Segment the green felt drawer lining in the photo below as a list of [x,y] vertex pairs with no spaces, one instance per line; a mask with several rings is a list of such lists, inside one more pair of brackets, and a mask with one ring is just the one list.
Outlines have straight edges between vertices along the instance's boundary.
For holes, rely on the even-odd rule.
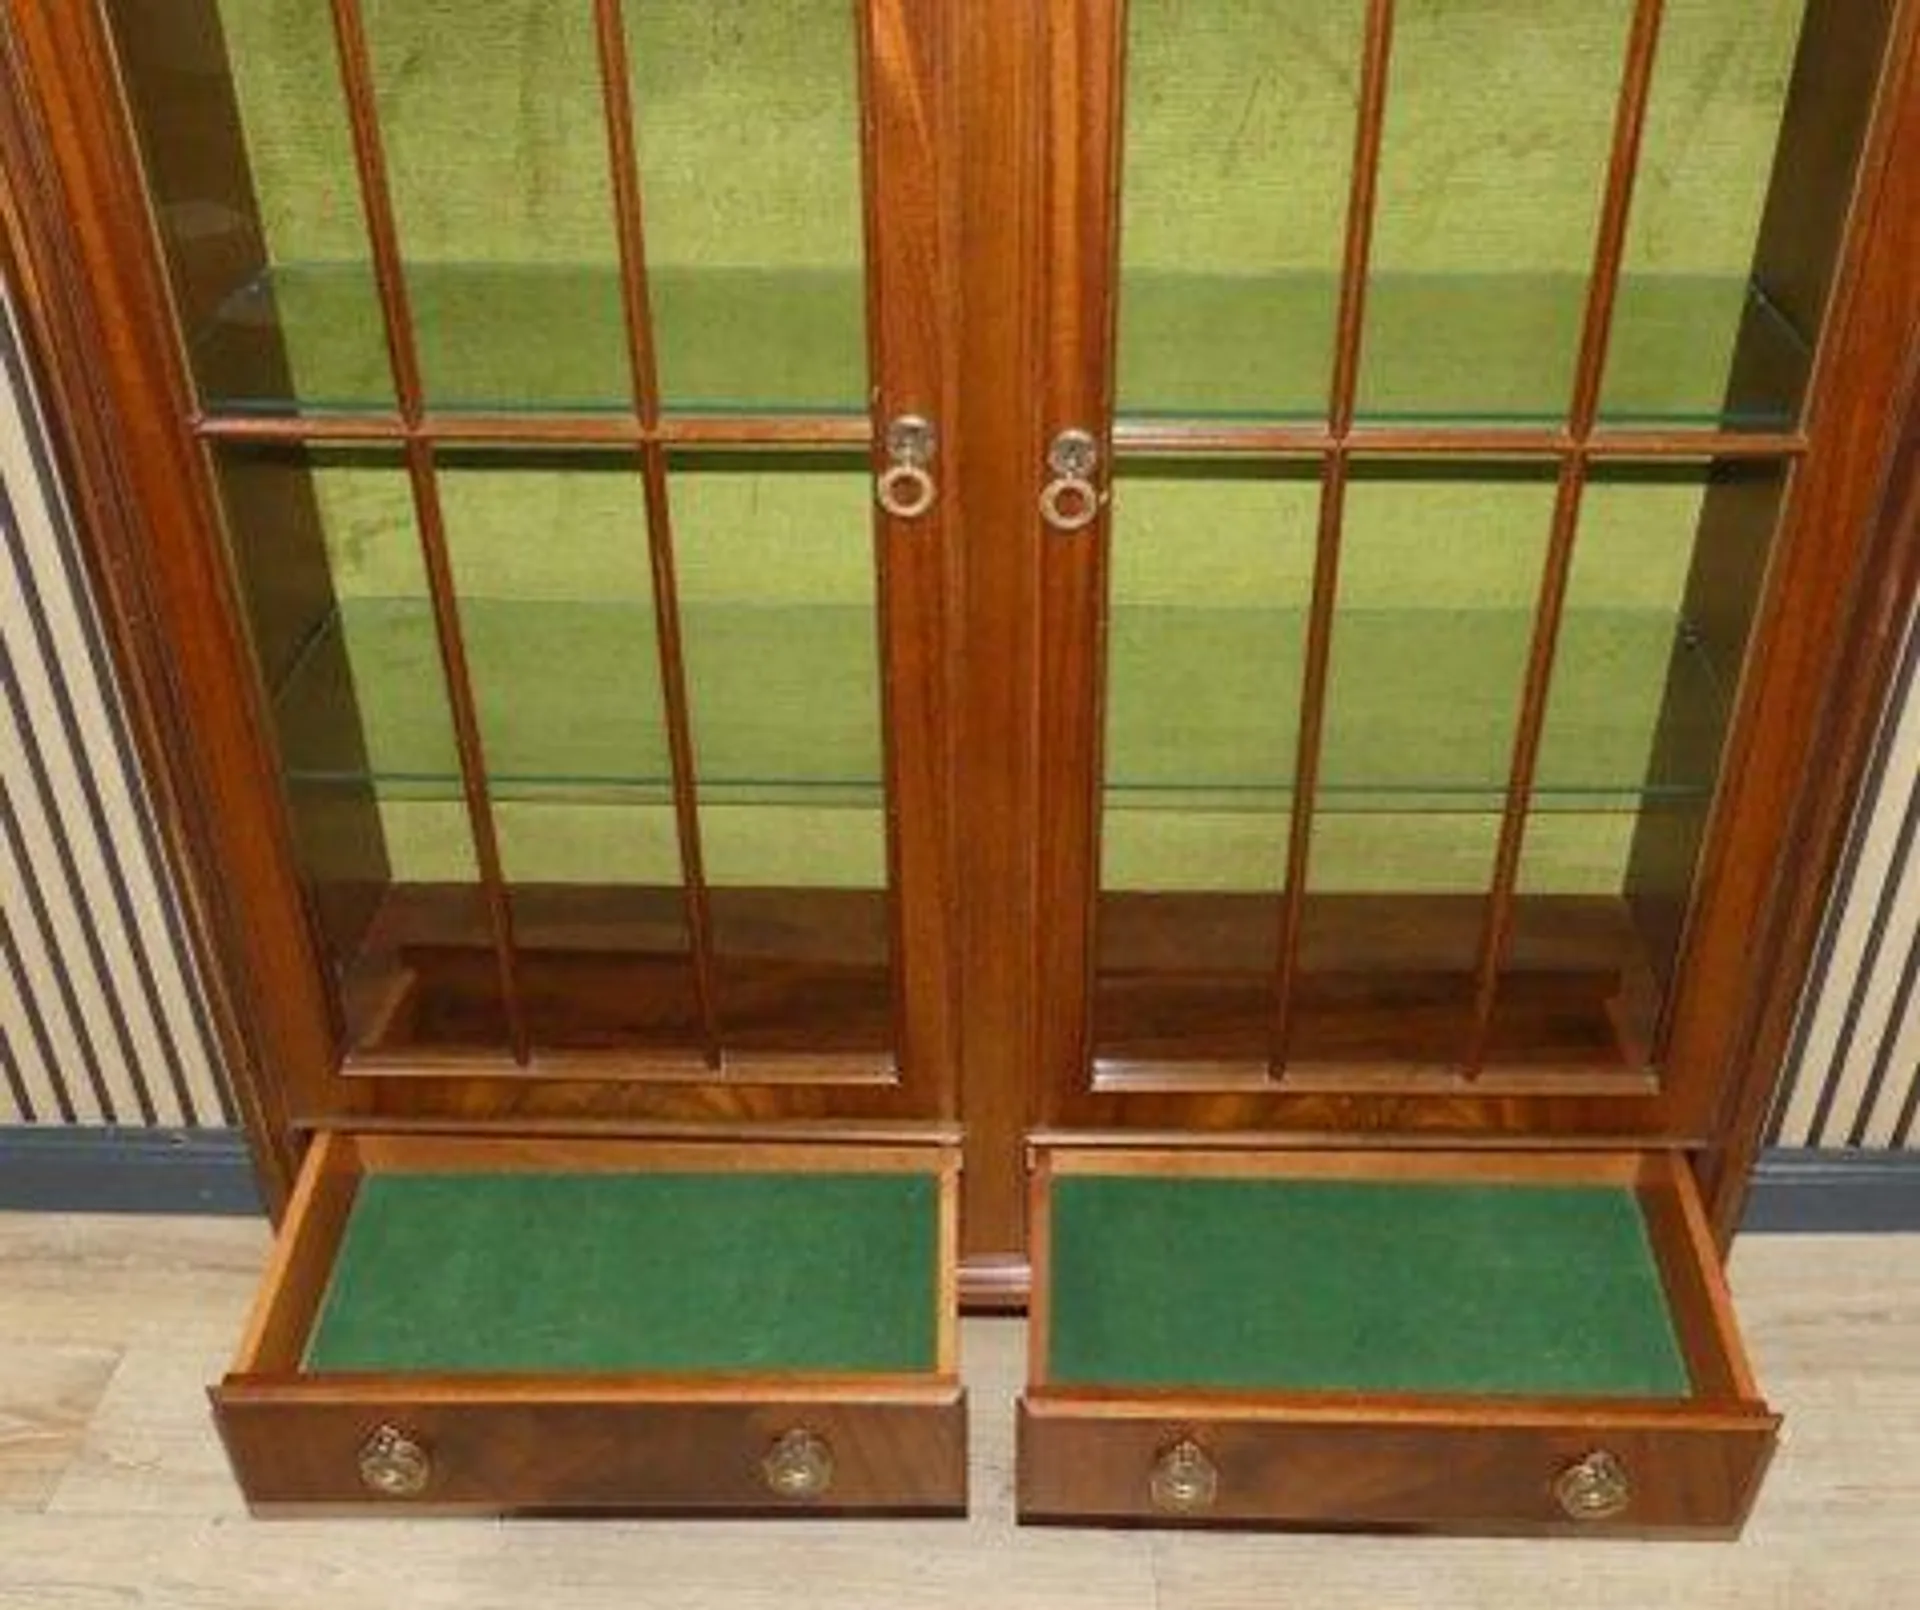
[[935,1178],[915,1173],[382,1173],[362,1180],[306,1355],[309,1372],[927,1372],[937,1368],[939,1195]]
[[1074,1175],[1055,1180],[1051,1196],[1049,1381],[1055,1385],[1268,1390],[1684,1398],[1692,1389],[1637,1196],[1625,1187]]

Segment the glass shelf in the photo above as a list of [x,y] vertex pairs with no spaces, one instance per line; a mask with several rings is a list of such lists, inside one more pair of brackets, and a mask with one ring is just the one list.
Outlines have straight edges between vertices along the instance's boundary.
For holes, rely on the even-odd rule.
[[[618,270],[610,265],[411,264],[408,284],[429,407],[444,412],[630,412],[632,392]],[[682,269],[665,266],[650,270],[650,287],[664,405],[673,411],[851,415],[867,412],[865,302],[860,274],[830,270]],[[270,415],[391,410],[394,393],[372,269],[362,262],[280,266],[232,294],[194,342],[195,365],[210,411]],[[273,352],[276,328],[286,353],[284,367]]]
[[[873,804],[880,793],[881,731],[875,620],[871,608],[857,605],[690,605],[680,615],[702,797],[710,803]],[[655,803],[671,800],[671,779],[651,608],[643,604],[469,600],[459,608],[493,794],[502,799]],[[390,797],[441,798],[457,792],[459,777],[430,606],[421,599],[346,599],[279,688],[275,703],[289,774],[296,785],[366,779]],[[358,702],[367,768],[341,761],[355,749],[352,703]],[[338,673],[351,666],[352,688]]]
[[[1289,810],[1304,616],[1279,609],[1146,606],[1117,610],[1109,625],[1115,715],[1107,743],[1109,801],[1118,808],[1273,813]],[[683,633],[703,798],[712,803],[872,805],[880,800],[881,750],[874,621],[867,606],[695,604],[683,608]],[[1325,812],[1497,812],[1508,771],[1517,688],[1509,675],[1473,677],[1476,662],[1506,669],[1523,660],[1531,621],[1524,611],[1379,610],[1342,612],[1320,803]],[[657,802],[667,799],[669,778],[650,611],[639,605],[467,599],[461,611],[493,788],[499,798]],[[450,798],[459,785],[429,607],[420,599],[349,599],[305,651],[277,694],[276,710],[295,784],[368,780],[390,797]],[[1535,806],[1545,811],[1634,812],[1653,797],[1644,783],[1679,623],[1655,610],[1582,610],[1565,621]],[[1720,710],[1725,692],[1704,655],[1690,648],[1676,662],[1690,707]],[[1485,686],[1484,699],[1454,707],[1440,723],[1415,695],[1443,665],[1450,685]],[[355,697],[365,736],[366,766],[351,762]]]
[[[1371,284],[1361,392],[1361,422],[1556,425],[1567,410],[1585,283],[1579,275],[1386,275]],[[1339,280],[1328,273],[1233,276],[1129,272],[1124,285],[1119,364],[1121,418],[1313,423],[1324,418]],[[627,412],[631,397],[617,270],[609,266],[436,264],[410,267],[409,284],[429,405],[442,412]],[[859,416],[867,411],[863,285],[854,271],[659,268],[650,274],[664,402],[669,411]],[[1603,399],[1604,424],[1789,429],[1809,352],[1798,332],[1745,281],[1729,278],[1630,275],[1622,284]],[[283,265],[231,295],[193,346],[208,409],[238,415],[390,410],[394,403],[377,298],[365,263]],[[1750,313],[1767,352],[1754,371],[1780,377],[1777,398],[1729,410],[1724,400],[1736,333]],[[287,352],[283,368],[272,353],[276,327]]]
[[[1379,274],[1370,283],[1359,398],[1361,422],[1553,426],[1566,418],[1587,282],[1580,275],[1544,274]],[[1339,286],[1338,276],[1321,273],[1233,276],[1131,271],[1124,277],[1120,330],[1119,413],[1121,418],[1316,422],[1327,410]],[[1793,425],[1809,349],[1794,328],[1747,281],[1724,277],[1644,275],[1622,280],[1601,406],[1603,424],[1776,430]],[[1776,396],[1730,411],[1725,398],[1737,333],[1750,314],[1767,351],[1756,371],[1780,377]]]
[[[1321,812],[1498,813],[1503,799],[1521,690],[1512,670],[1525,662],[1533,620],[1522,610],[1341,609],[1336,632],[1317,806]],[[1269,812],[1290,809],[1306,619],[1299,611],[1157,606],[1118,610],[1108,625],[1112,685],[1106,746],[1110,808]],[[1535,809],[1585,813],[1637,811],[1654,796],[1645,779],[1680,626],[1672,615],[1653,610],[1572,611],[1563,623],[1534,800]],[[1704,654],[1690,647],[1678,657],[1676,694],[1690,711],[1723,709],[1724,689]],[[1426,688],[1475,689],[1437,720]]]

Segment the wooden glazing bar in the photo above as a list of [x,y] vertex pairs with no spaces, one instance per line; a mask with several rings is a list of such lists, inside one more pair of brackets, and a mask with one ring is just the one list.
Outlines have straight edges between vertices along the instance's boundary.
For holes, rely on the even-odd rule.
[[594,0],[597,47],[613,195],[621,257],[623,311],[635,411],[646,438],[640,449],[658,655],[664,706],[685,915],[706,1063],[718,1069],[721,1059],[712,928],[699,821],[696,770],[682,641],[665,448],[656,435],[661,413],[625,20],[622,0]]
[[804,417],[775,417],[714,415],[662,417],[649,434],[670,446],[810,447],[867,447],[874,438],[871,417],[864,415]]
[[[1228,456],[1314,457],[1329,454],[1337,443],[1333,431],[1321,424],[1275,425],[1122,420],[1113,428],[1116,449],[1131,457]],[[1574,438],[1565,430],[1436,426],[1355,426],[1339,444],[1353,458],[1436,458],[1517,459],[1560,458],[1576,448]],[[1806,436],[1800,431],[1759,432],[1637,428],[1594,429],[1583,449],[1590,460],[1799,458],[1807,451]]]
[[1286,876],[1277,953],[1271,1071],[1278,1078],[1287,1062],[1308,881],[1331,650],[1349,463],[1344,444],[1352,429],[1356,407],[1394,25],[1394,0],[1369,0],[1358,102],[1336,342],[1328,415],[1334,445],[1324,461],[1312,601],[1305,649]]
[[1470,1077],[1478,1073],[1485,1058],[1514,911],[1519,872],[1588,468],[1587,448],[1597,420],[1665,1],[1637,0],[1631,24],[1569,411],[1570,452],[1563,459],[1543,575],[1477,967],[1474,1018],[1463,1067]]
[[865,448],[873,440],[870,420],[863,416],[807,418],[718,415],[661,419],[648,428],[631,416],[565,413],[530,415],[496,414],[438,415],[428,411],[413,423],[388,413],[306,415],[302,416],[196,415],[191,426],[203,441],[256,443],[399,442],[419,437],[439,445],[515,445],[569,447],[633,447],[655,440],[665,445],[775,451],[808,448]]
[[1583,447],[1593,432],[1597,418],[1627,242],[1627,233],[1664,11],[1664,0],[1638,0],[1633,18],[1615,124],[1606,185],[1576,367],[1569,430],[1577,445]]
[[1342,446],[1354,428],[1379,175],[1383,143],[1394,24],[1394,0],[1369,0],[1358,104],[1329,413],[1331,435]]
[[[406,461],[460,765],[463,796],[496,959],[510,1046],[517,1063],[526,1064],[530,1053],[529,1033],[518,981],[511,908],[501,864],[479,722],[467,662],[431,443],[413,434],[407,442]],[[344,94],[348,107],[356,166],[401,420],[415,427],[424,415],[424,392],[414,328],[377,110],[371,56],[358,0],[332,0],[332,14]]]
[[[192,422],[197,435],[208,441],[266,443],[401,442],[418,435],[438,445],[635,446],[655,440],[669,447],[707,447],[773,451],[814,448],[864,448],[872,443],[871,421],[864,416],[805,418],[713,415],[666,417],[645,428],[632,416],[568,414],[427,414],[411,424],[394,414],[334,414],[301,416],[199,415]],[[1123,420],[1114,426],[1116,448],[1130,457],[1224,456],[1324,457],[1335,449],[1335,435],[1324,424],[1272,426]],[[1355,425],[1342,443],[1350,458],[1424,458],[1531,459],[1564,457],[1575,445],[1567,431]],[[1584,444],[1588,460],[1735,460],[1800,458],[1808,449],[1805,433],[1597,427]]]

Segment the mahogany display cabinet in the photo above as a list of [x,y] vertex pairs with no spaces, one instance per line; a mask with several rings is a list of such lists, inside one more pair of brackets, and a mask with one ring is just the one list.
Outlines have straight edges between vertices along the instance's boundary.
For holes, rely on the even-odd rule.
[[1741,1526],[1778,1426],[1744,1357],[1721,1269],[1920,559],[1920,0],[1275,0],[6,0],[0,45],[7,268],[58,411],[75,510],[280,1240],[215,1414],[255,1508],[831,1513],[960,1511],[967,1501],[958,1311],[1029,1307],[1033,1363],[1020,1414],[1019,1513],[1030,1520],[1683,1534]]

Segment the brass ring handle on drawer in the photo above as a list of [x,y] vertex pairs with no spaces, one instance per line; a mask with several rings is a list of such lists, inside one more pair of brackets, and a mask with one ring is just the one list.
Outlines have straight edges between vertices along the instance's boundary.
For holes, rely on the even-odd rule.
[[426,1449],[421,1443],[390,1424],[377,1429],[362,1447],[358,1456],[358,1467],[363,1484],[372,1491],[385,1497],[411,1498],[425,1490],[432,1475],[432,1461]]
[[1162,1452],[1151,1471],[1150,1495],[1155,1508],[1172,1514],[1196,1514],[1210,1509],[1217,1500],[1220,1482],[1218,1469],[1209,1456],[1191,1439],[1183,1439]]
[[1562,1470],[1553,1484],[1554,1496],[1563,1512],[1575,1521],[1600,1521],[1616,1518],[1628,1508],[1632,1498],[1631,1483],[1623,1463],[1610,1452],[1599,1450],[1588,1454]]
[[822,1437],[805,1430],[795,1429],[782,1434],[762,1460],[761,1471],[767,1487],[778,1497],[799,1500],[812,1500],[824,1496],[831,1487],[834,1474],[834,1461],[830,1446]]
[[882,509],[895,519],[916,520],[930,511],[937,499],[937,487],[929,468],[935,455],[936,433],[931,421],[911,413],[891,420],[884,435],[889,462],[876,479],[876,499]]

